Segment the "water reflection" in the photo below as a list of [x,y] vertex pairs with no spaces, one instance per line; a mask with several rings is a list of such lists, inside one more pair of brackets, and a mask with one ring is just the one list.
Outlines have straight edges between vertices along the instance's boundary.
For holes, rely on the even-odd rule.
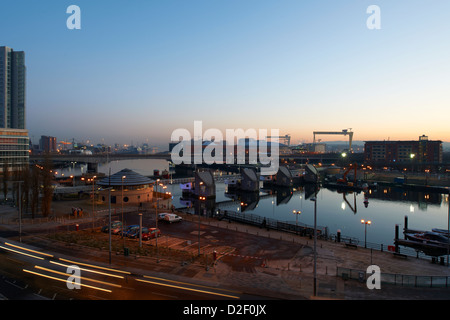
[[[364,226],[361,228],[361,219],[371,220],[372,224],[367,229],[367,241],[380,244],[392,245],[395,231],[395,224],[402,225],[405,215],[410,215],[410,226],[419,229],[430,230],[437,227],[447,229],[448,211],[448,204],[447,195],[402,190],[397,188],[381,188],[368,192],[339,192],[335,190],[320,189],[317,196],[318,210],[317,223],[329,228],[330,233],[336,234],[337,230],[341,230],[342,234],[349,237],[364,239]],[[213,215],[219,210],[226,210],[244,213],[256,214],[260,216],[294,223],[297,221],[309,225],[313,225],[313,201],[309,201],[315,192],[313,185],[299,186],[295,188],[281,188],[270,190],[266,189],[256,193],[241,192],[227,193],[225,185],[218,182],[216,186],[217,198],[201,202],[195,199],[179,202],[181,194],[177,185],[171,186],[174,197],[174,206],[179,207],[190,207],[191,213]],[[292,211],[301,211],[301,215],[295,216]]]
[[[370,190],[366,193],[360,192],[341,192],[322,188],[318,191],[317,200],[317,225],[327,226],[330,233],[336,233],[338,229],[346,236],[358,238],[364,240],[364,228],[361,224],[361,219],[371,220],[372,224],[367,229],[367,241],[380,244],[392,245],[395,233],[395,225],[399,224],[401,229],[405,215],[409,215],[409,228],[424,230],[435,228],[447,229],[448,221],[448,195],[437,193],[418,192],[399,188],[379,186],[377,190]],[[199,213],[207,215],[213,215],[219,210],[228,210],[238,212],[256,214],[260,216],[295,223],[297,218],[299,223],[303,223],[311,226],[314,222],[314,202],[309,200],[314,196],[315,190],[313,185],[296,186],[295,188],[263,189],[256,193],[227,193],[225,183],[216,183],[216,198],[201,202],[194,199],[183,199],[179,184],[168,185],[168,190],[173,194],[173,205],[178,208],[190,207],[193,213]],[[98,171],[107,175],[110,167],[112,174],[125,168],[129,168],[143,175],[152,175],[154,169],[162,171],[169,168],[168,162],[164,160],[146,159],[138,159],[99,164]],[[58,175],[64,174],[69,175],[73,174],[78,175],[87,171],[87,165],[72,164],[60,171]],[[293,210],[302,212],[298,215],[294,215]]]

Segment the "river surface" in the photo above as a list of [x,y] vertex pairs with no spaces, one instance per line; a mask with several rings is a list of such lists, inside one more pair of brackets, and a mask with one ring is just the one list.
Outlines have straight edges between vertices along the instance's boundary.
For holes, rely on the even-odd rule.
[[[364,243],[366,229],[367,242],[377,244],[392,245],[395,234],[395,225],[399,224],[401,233],[404,223],[405,216],[408,216],[408,227],[412,229],[427,230],[434,228],[448,229],[449,207],[448,195],[433,193],[406,191],[400,188],[386,187],[379,187],[367,195],[368,205],[364,203],[365,197],[364,193],[341,193],[323,188],[317,194],[317,226],[328,227],[329,233],[336,234],[339,229],[342,235],[359,239],[360,243]],[[260,194],[252,199],[244,199],[242,195],[235,195],[237,199],[232,202],[232,195],[226,195],[226,187],[224,183],[217,183],[215,206],[220,209],[259,215],[268,218],[306,224],[310,226],[314,225],[314,201],[310,201],[315,194],[305,186],[286,191],[272,194],[263,190]],[[111,167],[111,175],[125,168],[131,169],[143,175],[153,175],[153,170],[169,170],[168,162],[164,160],[148,159],[123,160],[100,164],[97,171],[108,174]],[[179,184],[168,184],[166,190],[173,194],[173,205],[178,208],[186,207],[186,203],[181,201],[181,190]],[[87,166],[76,166],[60,170],[59,175],[80,174],[86,172]],[[361,223],[362,219],[372,221],[367,227]],[[294,210],[302,212],[297,215],[293,213]]]

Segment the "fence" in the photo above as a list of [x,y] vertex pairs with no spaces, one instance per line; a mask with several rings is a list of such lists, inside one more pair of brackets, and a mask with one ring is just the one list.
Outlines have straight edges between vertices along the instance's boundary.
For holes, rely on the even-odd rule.
[[[399,274],[383,273],[383,271],[380,275],[380,280],[382,284],[389,284],[401,286],[416,287],[441,288],[448,288],[450,285],[450,276],[427,276],[411,275]],[[345,279],[349,279],[358,280],[362,282],[366,281],[367,274],[365,271],[341,267],[337,267],[337,276]]]
[[[225,210],[220,212],[219,216],[219,220],[225,219],[239,222],[260,227],[280,231],[286,232],[293,233],[303,236],[312,236],[314,233],[314,228],[305,224],[301,223],[297,223],[285,222],[269,218],[262,217],[258,215],[254,214],[245,214],[239,213],[232,211]],[[321,238],[328,238],[328,228],[326,227],[317,226],[316,228],[318,237]]]

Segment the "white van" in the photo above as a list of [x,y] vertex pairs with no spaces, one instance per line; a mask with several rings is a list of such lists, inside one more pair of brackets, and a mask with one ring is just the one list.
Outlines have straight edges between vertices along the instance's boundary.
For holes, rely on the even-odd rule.
[[167,213],[169,214],[165,214],[164,219],[164,221],[169,222],[169,223],[182,221],[182,218],[179,216],[175,214]]

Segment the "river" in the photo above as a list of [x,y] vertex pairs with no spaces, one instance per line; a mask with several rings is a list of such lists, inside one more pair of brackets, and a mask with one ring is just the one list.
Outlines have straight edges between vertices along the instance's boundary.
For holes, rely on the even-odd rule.
[[[366,231],[367,242],[392,246],[395,233],[395,225],[399,224],[401,233],[405,216],[408,216],[408,225],[410,229],[429,230],[435,228],[448,229],[449,207],[448,195],[433,193],[406,191],[400,188],[386,187],[380,187],[368,194],[368,203],[367,208],[364,202],[364,193],[349,193],[345,194],[323,188],[317,193],[317,225],[328,227],[329,233],[336,234],[339,229],[342,235],[357,238],[363,243]],[[269,195],[262,191],[255,201],[241,205],[241,200],[232,201],[225,193],[226,188],[224,183],[216,183],[216,204],[227,201],[227,205],[222,209],[254,214],[283,221],[297,222],[312,226],[314,222],[314,203],[311,199],[311,192],[304,188],[295,189],[285,197],[278,195]],[[166,160],[147,159],[121,160],[99,165],[98,171],[107,175],[111,167],[111,175],[125,168],[133,170],[143,175],[153,175],[153,169],[161,171],[170,169]],[[185,207],[185,203],[180,202],[181,190],[178,184],[168,185],[167,191],[172,192],[174,206],[178,208]],[[60,171],[59,175],[79,174],[85,172],[86,167],[75,166]],[[361,223],[362,219],[371,221],[367,228]],[[294,210],[302,212],[296,216],[293,212]]]

